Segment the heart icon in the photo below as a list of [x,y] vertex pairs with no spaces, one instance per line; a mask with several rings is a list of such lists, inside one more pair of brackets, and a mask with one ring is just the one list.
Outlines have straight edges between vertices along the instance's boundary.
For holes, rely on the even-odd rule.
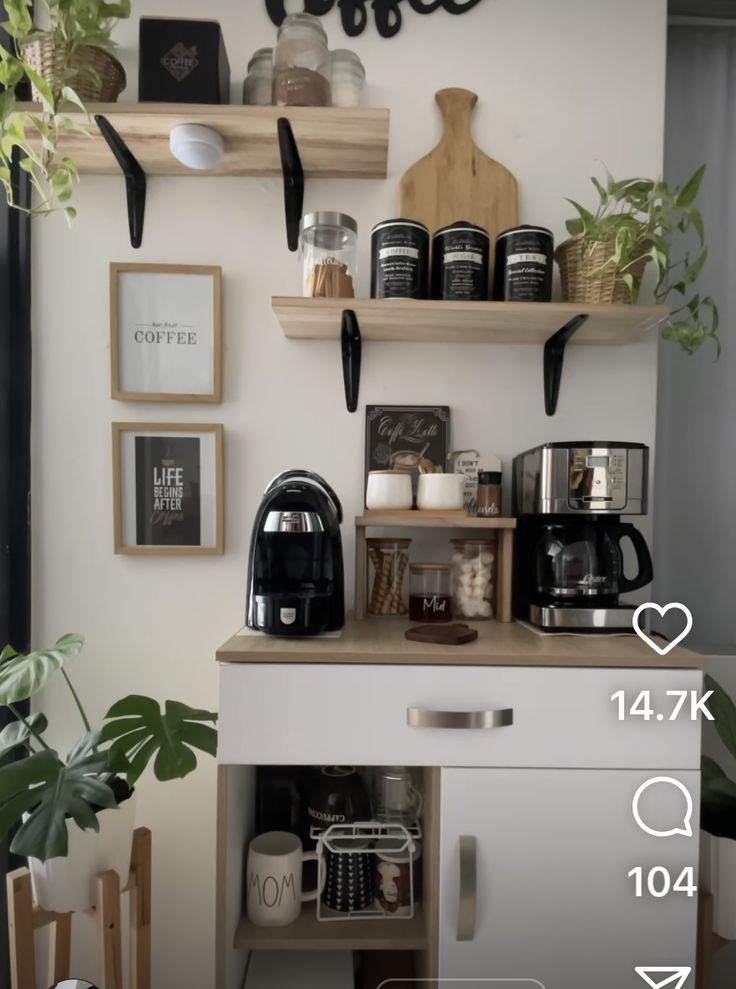
[[[665,606],[652,602],[647,602],[640,605],[633,614],[632,624],[635,632],[644,642],[662,656],[668,653],[690,633],[693,623],[692,615],[689,609],[681,603],[673,602]],[[650,609],[656,610],[663,617],[671,610],[679,611],[684,614],[686,621],[684,629],[671,641],[664,646],[661,646],[650,638],[642,629],[639,624],[642,613]]]

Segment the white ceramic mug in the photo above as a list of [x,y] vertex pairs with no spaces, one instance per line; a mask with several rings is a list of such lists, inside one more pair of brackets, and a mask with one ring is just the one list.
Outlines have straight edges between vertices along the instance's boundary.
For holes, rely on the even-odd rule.
[[370,510],[400,510],[411,509],[413,504],[413,498],[411,474],[407,472],[385,470],[387,471],[369,471],[366,492],[366,508]]
[[285,926],[296,920],[300,914],[303,902],[316,900],[323,891],[326,870],[324,866],[318,870],[321,876],[321,887],[302,893],[303,862],[320,860],[318,852],[304,852],[301,841],[297,835],[288,832],[272,831],[260,835],[251,841],[248,851],[246,871],[246,905],[248,919],[257,926]]
[[464,479],[462,475],[453,473],[433,473],[429,474],[420,474],[418,481],[417,505],[420,510],[462,510],[464,506]]

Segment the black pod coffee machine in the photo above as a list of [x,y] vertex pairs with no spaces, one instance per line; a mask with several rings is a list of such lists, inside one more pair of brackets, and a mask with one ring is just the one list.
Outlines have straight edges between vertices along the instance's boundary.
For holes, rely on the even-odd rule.
[[344,579],[340,527],[343,517],[341,504],[332,488],[318,475],[306,470],[289,470],[278,475],[267,487],[254,523],[249,557],[246,623],[252,629],[283,636],[312,636],[341,629],[344,624]]

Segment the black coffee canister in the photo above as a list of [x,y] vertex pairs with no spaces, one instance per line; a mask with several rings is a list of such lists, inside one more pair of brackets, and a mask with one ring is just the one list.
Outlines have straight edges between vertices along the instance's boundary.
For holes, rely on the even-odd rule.
[[431,293],[433,299],[452,300],[485,301],[488,297],[488,286],[490,239],[486,230],[467,221],[459,221],[437,230],[432,241]]
[[429,269],[429,230],[417,221],[399,218],[382,222],[373,227],[371,242],[371,298],[403,298],[426,299],[428,295]]
[[551,301],[553,270],[553,235],[549,229],[528,225],[523,225],[503,232],[496,238],[493,287],[493,300],[498,301],[516,301],[547,302]]

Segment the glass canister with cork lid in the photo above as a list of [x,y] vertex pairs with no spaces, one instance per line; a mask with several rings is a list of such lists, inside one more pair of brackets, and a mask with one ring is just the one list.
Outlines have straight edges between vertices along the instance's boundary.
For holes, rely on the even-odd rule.
[[405,578],[409,561],[409,549],[411,538],[373,538],[367,540],[368,555],[373,568],[373,582],[368,603],[367,612],[372,615],[406,615],[408,611],[404,594]]
[[451,569],[449,564],[429,563],[410,564],[410,582],[409,617],[412,622],[433,623],[451,622],[452,618],[451,577]]
[[307,297],[353,298],[355,294],[354,287],[357,270],[357,222],[344,212],[320,211],[304,215],[300,224],[300,253],[303,295]]
[[308,13],[294,13],[287,16],[279,28],[274,52],[273,73],[273,104],[279,106],[331,106],[331,83],[332,65],[326,34],[318,18]]
[[452,574],[453,608],[456,618],[484,620],[493,618],[496,592],[496,537],[495,532],[492,536],[472,539],[468,538],[453,539]]

